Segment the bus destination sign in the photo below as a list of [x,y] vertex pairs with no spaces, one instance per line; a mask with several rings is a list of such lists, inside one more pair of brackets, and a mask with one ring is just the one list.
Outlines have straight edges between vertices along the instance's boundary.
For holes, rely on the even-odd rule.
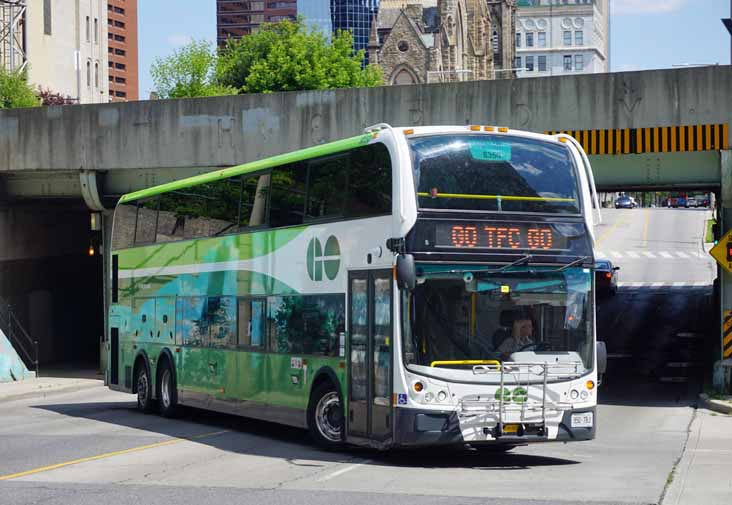
[[460,223],[437,223],[435,231],[435,247],[442,248],[482,250],[528,250],[533,251],[566,250],[568,246],[567,238],[557,233],[551,225],[532,223],[522,223],[462,222]]

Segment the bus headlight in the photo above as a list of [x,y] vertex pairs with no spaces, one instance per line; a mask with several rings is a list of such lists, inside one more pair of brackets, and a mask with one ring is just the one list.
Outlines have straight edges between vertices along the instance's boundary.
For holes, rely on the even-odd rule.
[[429,392],[425,394],[424,398],[426,402],[432,402],[434,398],[434,394],[430,392]]
[[447,393],[444,391],[440,391],[437,396],[438,401],[440,402],[444,402],[447,398]]
[[589,395],[587,391],[583,390],[580,394],[581,399],[586,401]]
[[570,393],[570,397],[572,400],[576,400],[579,396],[579,392],[577,390],[573,389]]

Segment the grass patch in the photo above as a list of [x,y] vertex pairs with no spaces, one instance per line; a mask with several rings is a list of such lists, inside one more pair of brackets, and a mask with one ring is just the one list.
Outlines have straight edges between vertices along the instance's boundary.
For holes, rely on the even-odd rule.
[[712,231],[712,227],[715,223],[716,225],[716,220],[712,219],[708,220],[706,220],[706,225],[705,242],[707,243],[711,243],[715,240],[714,239]]

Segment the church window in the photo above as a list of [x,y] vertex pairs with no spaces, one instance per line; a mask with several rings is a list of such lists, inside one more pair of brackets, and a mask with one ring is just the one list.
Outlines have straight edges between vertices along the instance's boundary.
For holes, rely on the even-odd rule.
[[399,41],[397,46],[400,52],[407,52],[409,49],[409,44],[404,40],[400,40],[402,41]]

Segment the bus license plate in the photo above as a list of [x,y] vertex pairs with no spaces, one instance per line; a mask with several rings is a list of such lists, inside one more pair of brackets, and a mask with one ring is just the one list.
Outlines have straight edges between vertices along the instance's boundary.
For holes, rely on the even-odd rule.
[[503,433],[517,433],[519,425],[517,424],[505,424],[503,427]]
[[574,428],[591,428],[593,425],[593,412],[588,412],[586,413],[575,413],[571,415],[571,426]]

